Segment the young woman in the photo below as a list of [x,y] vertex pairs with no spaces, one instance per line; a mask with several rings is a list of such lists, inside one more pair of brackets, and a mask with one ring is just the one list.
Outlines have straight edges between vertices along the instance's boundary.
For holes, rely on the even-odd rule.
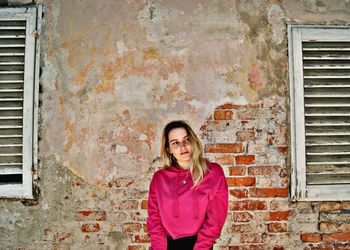
[[219,237],[227,215],[228,205],[228,190],[226,180],[222,168],[217,164],[206,161],[202,156],[202,147],[201,143],[189,125],[183,121],[172,121],[165,126],[162,137],[161,154],[164,164],[164,168],[156,172],[153,177],[150,186],[148,201],[148,217],[147,224],[151,241],[151,250],[207,250],[212,249],[215,240]]

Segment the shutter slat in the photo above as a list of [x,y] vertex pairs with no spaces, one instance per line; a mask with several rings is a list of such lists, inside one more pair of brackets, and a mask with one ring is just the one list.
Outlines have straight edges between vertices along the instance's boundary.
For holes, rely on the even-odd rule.
[[23,92],[23,89],[0,89],[0,93],[4,92],[8,92],[12,93],[17,92]]
[[21,156],[24,154],[20,153],[6,153],[8,154],[4,153],[6,154],[0,153],[0,157],[4,157],[15,156]]
[[348,165],[349,163],[350,162],[346,161],[341,162],[343,161],[336,162],[338,161],[331,162],[331,161],[328,162],[324,161],[320,161],[318,162],[308,162],[307,165]]
[[304,46],[303,51],[326,51],[324,52],[331,51],[350,51],[350,48],[338,47],[317,47],[315,48],[305,47]]
[[0,144],[0,148],[7,147],[11,148],[12,147],[21,147],[24,145],[20,144]]
[[308,133],[307,131],[306,136],[320,136],[318,137],[327,136],[350,136],[350,130],[349,132],[339,133],[334,133],[330,132],[328,133]]
[[325,142],[321,143],[306,143],[307,148],[308,147],[311,147],[316,146],[314,147],[323,146],[350,146],[350,142]]
[[339,70],[350,69],[350,66],[348,65],[307,65],[305,66],[304,64],[304,69],[307,70]]
[[23,26],[0,26],[0,31],[3,30],[25,30],[25,27]]
[[[13,166],[15,167],[6,168],[0,168],[0,175],[7,175],[22,174],[23,172],[21,168],[16,167],[17,166],[21,166],[21,164],[12,164],[8,163],[10,164],[6,164],[6,166]],[[1,163],[0,165],[1,167]]]
[[350,123],[306,123],[305,126],[308,127],[331,127],[329,126],[337,127],[350,126]]
[[0,44],[0,48],[25,48],[25,45],[23,44]]
[[305,107],[308,108],[327,108],[327,107],[331,108],[335,108],[340,107],[338,108],[345,107],[350,107],[350,103],[344,104],[332,104],[328,103],[326,104],[305,104]]
[[23,71],[0,71],[0,75],[7,75],[18,74],[22,74],[25,72]]
[[304,79],[350,79],[350,75],[342,75],[344,76],[338,75],[340,76],[335,75],[331,76],[333,75],[308,75],[304,76]]
[[340,155],[350,155],[350,151],[348,152],[334,152],[328,151],[326,152],[310,153],[306,153],[306,155],[316,156],[321,155],[327,155],[331,156]]
[[12,102],[23,101],[23,98],[0,98],[0,102]]
[[21,39],[25,38],[25,35],[0,35],[0,39]]
[[331,113],[306,113],[305,116],[308,117],[340,117],[338,116],[346,117],[350,116],[350,113],[339,114]]
[[17,83],[22,84],[25,82],[22,80],[0,80],[0,84],[6,83],[7,85],[7,83],[11,84],[12,83]]
[[20,120],[24,118],[21,116],[0,116],[0,120],[18,120],[19,119]]
[[350,88],[350,84],[331,84],[333,85],[316,84],[310,85],[306,84],[305,86],[304,84],[304,88]]

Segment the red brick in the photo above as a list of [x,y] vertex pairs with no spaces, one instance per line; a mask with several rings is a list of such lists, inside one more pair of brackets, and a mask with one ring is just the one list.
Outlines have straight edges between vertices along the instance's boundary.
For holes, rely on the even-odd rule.
[[304,242],[321,242],[321,235],[318,233],[304,233],[300,235],[300,239]]
[[146,234],[142,235],[135,235],[135,242],[140,243],[149,243],[150,241],[150,239],[148,235]]
[[350,202],[322,202],[320,207],[320,211],[334,211],[346,209],[350,209]]
[[119,202],[118,201],[116,209],[125,210],[136,210],[138,207],[138,202],[135,200],[124,200]]
[[148,229],[147,224],[143,224],[143,232],[148,233]]
[[334,245],[334,250],[350,250],[350,244],[336,244],[338,245]]
[[228,232],[231,233],[246,233],[259,232],[265,231],[266,227],[266,225],[258,225],[250,223],[246,223],[242,224],[234,223],[229,229],[228,227]]
[[219,143],[215,144],[206,144],[205,147],[205,152],[208,153],[242,153],[244,152],[244,148],[242,144],[238,143],[237,144],[231,143]]
[[148,205],[148,201],[146,200],[142,200],[141,205],[141,209],[147,209]]
[[273,233],[282,232],[287,232],[288,228],[287,227],[287,223],[271,223],[269,224],[268,225],[268,231]]
[[95,232],[99,232],[100,230],[100,225],[97,223],[84,223],[81,227],[81,231],[85,233]]
[[251,141],[256,138],[255,133],[254,131],[238,131],[236,134],[238,141]]
[[233,112],[230,110],[215,110],[214,113],[214,119],[217,120],[232,120],[233,116]]
[[272,250],[284,250],[284,247],[280,246],[276,246],[272,248],[274,249]]
[[75,214],[75,220],[80,221],[105,221],[106,219],[106,212],[104,211],[98,211],[82,210],[84,211],[80,211]]
[[223,156],[219,156],[215,157],[215,161],[220,164],[225,165],[230,165],[234,164],[234,161],[235,157],[231,155],[221,155]]
[[266,246],[263,244],[248,244],[248,245],[232,246],[229,247],[229,250],[266,250]]
[[129,245],[128,248],[128,250],[146,250],[146,247],[142,245]]
[[288,188],[254,188],[250,189],[250,196],[253,197],[288,197]]
[[340,233],[326,234],[322,235],[322,241],[325,242],[349,242],[350,240],[350,232],[343,232],[345,233]]
[[269,219],[271,221],[275,221],[288,220],[288,218],[291,212],[289,211],[273,211],[275,212],[270,212]]
[[140,223],[126,223],[122,225],[122,231],[125,233],[139,232],[141,230],[142,226]]
[[331,250],[335,249],[333,247],[333,245],[329,245],[316,244],[312,245],[309,245],[305,247],[304,246],[304,250]]
[[235,161],[237,165],[250,165],[255,163],[255,156],[253,155],[240,155],[235,157]]
[[227,104],[220,105],[220,106],[216,108],[218,109],[238,109],[244,107],[243,105],[239,105],[227,103]]
[[228,186],[231,187],[242,187],[251,186],[255,186],[256,180],[254,177],[243,177],[237,178],[233,177],[230,177],[226,178]]
[[249,167],[248,170],[248,175],[251,176],[261,175],[264,176],[279,176],[281,169],[281,167],[277,165],[272,165],[274,166],[259,166]]
[[248,190],[244,189],[233,189],[235,190],[230,190],[230,194],[235,197],[239,199],[246,198],[248,197]]
[[231,201],[229,204],[230,210],[234,211],[249,210],[266,210],[267,206],[265,201],[247,200],[245,201]]
[[240,242],[243,243],[259,243],[261,242],[261,238],[260,234],[256,234],[251,233],[247,234],[241,234],[240,237]]
[[247,168],[245,167],[230,167],[229,170],[229,175],[232,176],[242,176],[246,174],[246,172]]
[[233,212],[234,221],[237,222],[248,222],[253,220],[254,218],[254,217],[251,213],[245,212],[235,212],[234,214]]
[[280,154],[284,156],[287,154],[288,148],[285,146],[280,146],[278,147],[277,148],[277,149],[279,153]]

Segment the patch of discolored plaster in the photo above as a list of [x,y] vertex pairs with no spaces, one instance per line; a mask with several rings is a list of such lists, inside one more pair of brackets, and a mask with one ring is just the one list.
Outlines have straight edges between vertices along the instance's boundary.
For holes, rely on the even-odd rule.
[[248,1],[240,0],[236,2],[238,3],[236,8],[239,16],[243,23],[244,23],[249,27],[249,31],[248,36],[247,38],[253,40],[258,37],[260,32],[261,33],[266,32],[268,20],[267,22],[266,8],[267,6],[266,2],[262,1]]
[[325,1],[321,0],[303,0],[303,5],[306,10],[313,12],[318,12],[323,13],[321,12],[326,12],[327,8]]
[[160,4],[153,0],[149,0],[142,11],[139,12],[138,17],[139,24],[146,32],[146,39],[151,42],[157,43],[161,43],[170,44],[173,39],[174,41],[174,36],[168,32],[166,25],[167,22],[176,20],[182,13],[178,12],[178,11],[161,6]]
[[239,39],[246,32],[248,28],[245,24],[241,22],[235,10],[236,6],[235,1],[230,1],[216,0],[205,3],[200,3],[197,9],[193,13],[191,19],[191,25],[196,41],[200,42],[198,38],[204,38],[202,37],[213,39],[225,40],[230,39]]
[[272,31],[272,41],[277,45],[281,44],[284,40],[286,36],[286,25],[284,21],[284,13],[282,9],[279,4],[275,4],[270,7],[270,8],[268,12],[268,20],[271,25]]
[[[346,24],[350,22],[350,7],[347,3],[347,1],[341,0],[322,0],[321,5],[326,6],[319,9],[322,11],[325,7],[327,12],[322,12],[322,16],[317,12],[313,12],[308,9],[304,5],[303,1],[295,1],[281,0],[281,6],[285,13],[286,20],[291,23],[308,24]],[[317,2],[313,1],[307,2],[312,7],[317,10]]]

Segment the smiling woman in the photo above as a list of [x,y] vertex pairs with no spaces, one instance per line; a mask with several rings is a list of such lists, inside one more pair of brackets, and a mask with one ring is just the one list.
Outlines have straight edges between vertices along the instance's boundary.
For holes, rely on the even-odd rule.
[[169,250],[176,249],[187,250],[212,249],[215,240],[219,237],[227,215],[228,203],[228,190],[225,177],[222,169],[218,164],[209,162],[202,157],[202,145],[198,138],[189,125],[183,121],[172,121],[165,126],[163,133],[162,140],[161,153],[164,164],[164,169],[157,171],[153,177],[150,186],[148,202],[148,217],[147,224],[151,240],[151,249],[156,250]]

